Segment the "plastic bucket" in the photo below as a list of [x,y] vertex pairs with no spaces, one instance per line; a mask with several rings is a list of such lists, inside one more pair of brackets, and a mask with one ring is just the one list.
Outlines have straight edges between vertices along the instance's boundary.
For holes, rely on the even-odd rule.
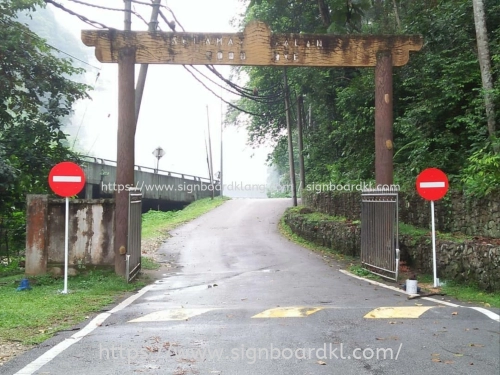
[[406,292],[409,294],[417,294],[417,280],[406,280]]

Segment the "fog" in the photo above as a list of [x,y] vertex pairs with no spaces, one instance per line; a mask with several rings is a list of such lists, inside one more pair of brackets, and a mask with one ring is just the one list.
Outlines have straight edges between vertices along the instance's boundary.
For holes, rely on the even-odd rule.
[[[150,65],[137,128],[135,144],[135,164],[155,168],[156,160],[152,153],[158,147],[162,147],[166,153],[160,160],[160,169],[205,177],[208,173],[206,149],[207,124],[210,123],[213,156],[214,174],[220,171],[221,127],[226,105],[194,79],[181,65]],[[81,79],[95,88],[90,92],[91,100],[80,101],[75,108],[75,112],[66,129],[76,150],[84,154],[112,160],[116,159],[117,113],[117,64],[101,64],[93,55],[93,47],[86,47],[80,40],[81,30],[93,28],[74,17],[48,4],[47,9],[55,15],[58,38],[54,38],[53,33],[45,31],[48,43],[87,63],[74,62],[87,71]],[[229,126],[223,129],[224,185],[257,185],[266,183],[267,171],[265,161],[270,147],[254,149],[246,145],[247,135],[244,129]],[[240,0],[218,0],[214,3],[206,0],[169,0],[168,5],[187,32],[236,32],[230,21],[242,11]],[[88,18],[114,28],[123,29],[123,12],[109,11],[64,1],[63,5]],[[228,101],[236,98],[214,84],[206,83],[214,92]],[[151,7],[135,4],[133,9],[142,15],[144,19],[149,20]],[[132,15],[132,30],[147,30],[146,24]],[[235,196],[264,196],[256,191],[230,193],[230,189],[226,189],[225,194]],[[123,0],[106,0],[106,7],[123,8]],[[226,66],[216,67],[225,77],[229,77],[230,68]],[[198,66],[199,70],[215,78],[204,66]],[[170,31],[164,22],[160,22],[161,31]],[[104,4],[97,0],[87,0],[88,3]],[[164,9],[164,14],[172,20],[170,13]]]

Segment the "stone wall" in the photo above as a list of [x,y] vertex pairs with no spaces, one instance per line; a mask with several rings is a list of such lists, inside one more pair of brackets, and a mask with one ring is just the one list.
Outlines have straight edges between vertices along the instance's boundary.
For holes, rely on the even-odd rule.
[[[115,208],[113,199],[87,200],[71,199],[69,206],[69,225],[68,229],[69,247],[69,274],[76,274],[78,270],[90,267],[114,267],[114,220]],[[65,199],[49,199],[47,195],[27,195],[27,202],[26,271],[26,275],[40,275],[49,272],[60,275],[64,271],[65,227]]]
[[[480,236],[500,238],[500,195],[494,195],[484,199],[477,199],[467,196],[460,192],[451,192],[443,199],[435,202],[435,208],[436,230],[443,232],[460,232],[472,236]],[[319,193],[304,191],[303,203],[312,209],[332,216],[343,217],[352,220],[360,220],[361,208],[361,192],[323,192]],[[430,203],[421,198],[417,193],[409,193],[399,192],[399,213],[400,221],[420,228],[431,228]]]
[[360,225],[349,221],[340,221],[311,219],[309,214],[299,214],[293,211],[289,210],[285,213],[285,222],[292,230],[296,234],[312,242],[325,247],[333,249],[343,254],[355,257],[360,256],[361,242],[360,244],[361,236]]
[[[443,280],[450,280],[476,284],[481,288],[488,291],[500,291],[500,246],[481,241],[462,240],[456,242],[436,239],[438,277]],[[359,257],[361,248],[360,223],[349,220],[320,219],[316,216],[305,213],[301,214],[293,210],[288,210],[284,216],[284,220],[293,232],[312,242],[339,252],[346,255]],[[433,270],[432,263],[432,248],[430,236],[423,236],[413,237],[409,235],[400,235],[399,240],[401,260],[405,261],[419,273],[432,274]]]

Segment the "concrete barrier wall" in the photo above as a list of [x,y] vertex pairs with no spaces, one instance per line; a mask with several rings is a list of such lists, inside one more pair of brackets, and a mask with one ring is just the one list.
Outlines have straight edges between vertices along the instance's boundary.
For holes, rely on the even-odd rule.
[[[175,202],[191,203],[195,200],[212,197],[212,187],[208,180],[194,176],[178,174],[168,174],[168,172],[152,173],[153,170],[142,170],[136,169],[134,172],[135,187],[140,188],[143,195],[143,199],[150,199]],[[87,189],[86,198],[96,198],[96,196],[92,196],[92,185],[99,186],[98,190],[100,195],[113,194],[116,189],[125,187],[119,187],[115,185],[116,179],[116,166],[112,165],[92,162],[85,162],[84,167],[87,185]],[[214,187],[215,191],[215,196],[220,196],[220,189],[219,182],[216,182]]]
[[[79,269],[85,269],[95,267],[114,267],[114,201],[110,199],[89,200],[71,199],[69,207],[69,274],[76,274]],[[28,195],[27,200],[26,270],[26,275],[39,275],[47,273],[61,274],[64,270],[65,228],[65,199],[51,199],[46,195]]]

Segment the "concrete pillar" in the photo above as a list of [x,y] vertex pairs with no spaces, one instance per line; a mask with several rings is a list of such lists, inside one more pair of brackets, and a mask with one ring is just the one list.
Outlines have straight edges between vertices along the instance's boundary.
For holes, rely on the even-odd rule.
[[26,251],[26,260],[25,271],[26,275],[41,275],[47,273],[48,249],[48,195],[27,195],[27,202]]
[[90,183],[86,183],[85,186],[85,199],[92,199],[93,197],[93,185]]

